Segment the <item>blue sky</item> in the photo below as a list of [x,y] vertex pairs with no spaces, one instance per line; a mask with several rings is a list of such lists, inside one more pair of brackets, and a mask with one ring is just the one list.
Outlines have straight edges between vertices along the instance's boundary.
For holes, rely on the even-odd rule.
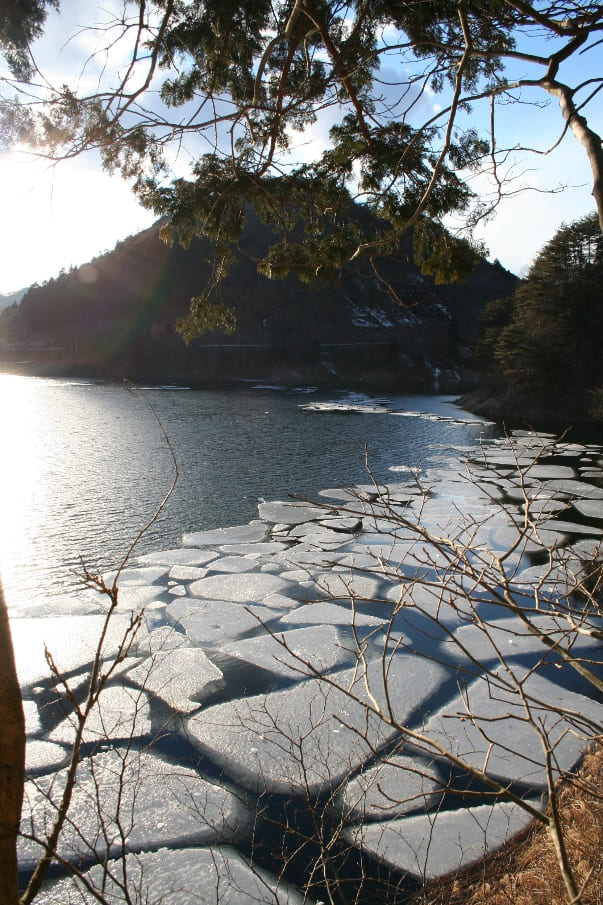
[[[92,153],[53,166],[20,150],[0,155],[0,184],[2,188],[3,214],[0,224],[0,293],[6,293],[55,276],[61,269],[78,265],[111,248],[118,241],[152,224],[153,214],[141,208],[123,179],[103,173],[97,155]],[[512,153],[514,188],[526,190],[504,200],[492,220],[480,226],[475,234],[487,244],[491,259],[498,258],[506,268],[523,275],[540,248],[561,225],[593,210],[592,178],[586,152],[570,132],[552,154]],[[558,139],[563,125],[556,101],[541,93],[522,99],[548,102],[545,108],[524,104],[502,107],[499,118],[498,145],[512,148],[518,144],[544,152]],[[80,5],[64,0],[62,16],[51,18],[45,43],[39,45],[39,58],[57,72],[66,72],[94,48],[92,35],[81,32],[75,40],[65,44],[64,37],[75,32]],[[325,142],[327,127],[319,123],[314,131],[299,139],[301,156]],[[603,98],[598,97],[589,109],[589,120],[600,135],[603,130]],[[487,108],[476,107],[470,117],[478,127],[486,122]],[[473,186],[480,195],[490,191],[486,180],[479,176]],[[589,73],[589,56],[576,61],[577,72]],[[424,102],[436,110],[440,99],[427,95]],[[84,74],[92,83],[96,75],[91,64]],[[178,173],[182,172],[180,163],[173,162]]]

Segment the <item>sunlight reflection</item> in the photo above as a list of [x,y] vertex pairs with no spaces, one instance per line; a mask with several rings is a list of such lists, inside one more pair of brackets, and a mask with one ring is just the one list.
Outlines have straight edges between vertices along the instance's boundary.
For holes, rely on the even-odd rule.
[[[39,458],[36,437],[37,414],[34,406],[33,387],[35,379],[18,376],[0,374],[0,422],[1,428],[0,455],[0,499],[2,514],[0,518],[0,567],[9,607],[11,602],[16,566],[28,553],[28,535],[32,525],[32,515],[40,504]],[[33,523],[38,522],[34,516]]]

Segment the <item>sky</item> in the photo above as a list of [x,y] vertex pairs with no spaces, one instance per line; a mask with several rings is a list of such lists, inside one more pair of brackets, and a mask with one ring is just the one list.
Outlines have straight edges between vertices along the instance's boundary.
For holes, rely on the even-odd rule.
[[[90,152],[78,158],[53,165],[20,149],[0,154],[0,186],[3,214],[0,220],[0,295],[55,277],[61,269],[79,265],[112,248],[119,241],[153,224],[154,214],[140,207],[128,184],[119,176],[103,172],[97,155]],[[594,210],[591,173],[585,150],[570,132],[552,155],[521,155],[515,172],[517,189],[529,184],[530,189],[503,200],[494,219],[478,227],[475,235],[486,243],[491,261],[497,259],[512,272],[523,276],[539,250],[560,225]],[[58,78],[93,48],[92,35],[77,31],[79,5],[73,0],[63,0],[61,15],[50,17],[46,37],[38,46],[38,57]],[[509,147],[519,143],[546,150],[560,135],[562,121],[553,99],[547,109],[518,105],[503,111],[499,139]],[[301,157],[325,142],[328,123],[319,123],[312,132],[299,139]],[[588,116],[597,131],[603,131],[603,100],[599,99]],[[473,182],[479,195],[490,190],[482,177]],[[83,77],[94,85],[95,71],[90,64]],[[424,101],[437,111],[438,99],[427,94]],[[65,36],[76,33],[77,38],[65,44]]]

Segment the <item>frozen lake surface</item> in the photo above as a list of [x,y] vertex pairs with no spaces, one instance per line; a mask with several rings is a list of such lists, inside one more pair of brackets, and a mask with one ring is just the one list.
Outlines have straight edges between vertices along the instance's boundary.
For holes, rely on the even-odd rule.
[[[556,603],[569,575],[603,538],[603,450],[562,441],[550,450],[531,434],[515,435],[512,448],[491,430],[436,399],[433,411],[397,413],[382,400],[353,402],[344,416],[337,398],[319,409],[313,399],[312,417],[362,418],[409,424],[424,422],[452,432],[422,449],[422,463],[391,446],[380,465],[377,488],[365,475],[321,484],[307,504],[265,494],[250,516],[222,524],[190,521],[163,547],[140,552],[120,577],[120,603],[108,635],[105,653],[110,665],[132,614],[145,610],[138,636],[91,716],[74,804],[74,823],[60,839],[60,856],[79,865],[90,883],[104,885],[115,902],[126,901],[119,889],[126,871],[137,902],[299,903],[326,900],[321,866],[337,872],[351,901],[362,883],[384,899],[397,883],[404,889],[473,861],[525,826],[547,802],[547,778],[538,726],[554,749],[553,775],[573,768],[602,714],[589,686],[523,626],[502,595],[552,638],[563,643],[568,623]],[[49,604],[45,618],[18,598],[12,621],[28,722],[28,805],[23,828],[42,835],[60,791],[74,728],[49,678],[42,647],[46,642],[78,700],[85,694],[86,672],[105,606],[102,596],[82,589]],[[72,881],[53,876],[41,900],[53,905],[69,901]],[[526,502],[536,517],[519,547],[507,555],[503,578],[495,558],[512,544],[524,522]],[[600,644],[584,634],[574,650],[589,663],[598,659]],[[504,802],[492,798],[492,787],[469,776],[480,769],[509,792]],[[23,840],[21,853],[25,870],[36,855],[36,844]]]

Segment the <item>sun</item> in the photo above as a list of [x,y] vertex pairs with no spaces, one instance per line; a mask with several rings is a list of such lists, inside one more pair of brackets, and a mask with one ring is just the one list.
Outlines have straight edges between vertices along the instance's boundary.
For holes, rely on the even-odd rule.
[[151,225],[155,216],[140,206],[132,193],[130,186],[119,176],[112,177],[105,173],[95,155],[89,153],[73,160],[53,163],[17,149],[0,154],[0,184],[3,188],[3,210],[11,213],[0,218],[0,247],[2,251],[2,265],[0,269],[0,293],[7,293],[56,276],[62,270],[85,263],[104,251],[112,249],[116,242]]

